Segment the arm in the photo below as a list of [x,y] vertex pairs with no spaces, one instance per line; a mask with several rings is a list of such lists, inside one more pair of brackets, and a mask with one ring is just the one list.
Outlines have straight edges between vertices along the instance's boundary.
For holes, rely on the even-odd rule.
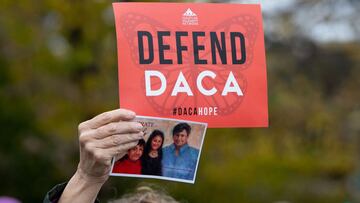
[[117,109],[117,110],[106,112],[97,116],[90,120],[84,122],[79,125],[80,161],[76,172],[68,183],[60,198],[59,203],[92,203],[94,202],[99,191],[108,178],[111,167],[111,158],[120,154],[125,154],[127,150],[135,146],[139,139],[143,138],[142,125],[139,123],[130,121],[135,117],[135,113],[122,109]]

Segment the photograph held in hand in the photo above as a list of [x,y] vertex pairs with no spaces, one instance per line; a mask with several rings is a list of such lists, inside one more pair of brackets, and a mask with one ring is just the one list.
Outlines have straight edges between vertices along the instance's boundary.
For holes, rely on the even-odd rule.
[[134,121],[141,123],[143,126],[144,139],[140,139],[135,146],[127,150],[126,155],[113,157],[112,168],[110,175],[115,176],[139,177],[161,179],[176,181],[190,183],[194,183],[203,141],[207,127],[207,123],[202,123],[182,120],[158,118],[154,117],[137,116]]

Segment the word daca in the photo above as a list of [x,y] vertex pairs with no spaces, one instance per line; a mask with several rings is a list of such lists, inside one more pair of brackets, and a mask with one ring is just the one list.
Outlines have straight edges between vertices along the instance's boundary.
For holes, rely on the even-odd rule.
[[[141,64],[149,64],[153,63],[154,59],[154,48],[153,37],[151,33],[147,31],[138,31],[137,34],[138,40],[139,62]],[[227,57],[227,48],[225,32],[220,32],[220,36],[215,32],[210,32],[211,64],[217,64],[217,53],[222,64],[228,64]],[[245,63],[246,61],[245,39],[243,34],[240,32],[229,32],[230,41],[232,58],[232,64],[236,64],[240,65]],[[206,34],[207,33],[199,31],[197,32],[191,32],[194,64],[209,64],[208,60],[200,58],[199,53],[201,51],[205,51],[205,45],[199,43]],[[169,59],[165,58],[165,51],[170,50],[170,45],[164,43],[164,38],[172,36],[170,31],[157,31],[157,40],[159,63],[162,64],[174,64],[173,59]],[[176,31],[175,33],[177,64],[183,64],[183,52],[188,51],[188,46],[182,45],[182,38],[189,37],[189,33],[184,31]],[[145,50],[144,39],[147,39],[148,56],[145,58]]]
[[[163,94],[166,90],[167,86],[167,81],[165,76],[160,71],[150,70],[146,70],[145,73],[145,86],[146,96],[159,96]],[[200,93],[206,96],[211,96],[218,92],[215,87],[209,88],[205,88],[202,83],[203,79],[207,77],[214,79],[216,78],[216,74],[214,72],[206,70],[207,71],[203,71],[197,76],[196,83],[197,88]],[[185,93],[189,96],[194,96],[193,92],[190,87],[186,79],[181,71],[180,71],[177,79],[175,84],[172,89],[171,96],[176,96],[180,93]],[[222,91],[221,96],[226,96],[230,93],[235,93],[239,96],[243,96],[243,92],[240,87],[233,74],[231,70]],[[151,82],[151,78],[157,77],[160,81],[160,87],[156,90],[152,88]]]

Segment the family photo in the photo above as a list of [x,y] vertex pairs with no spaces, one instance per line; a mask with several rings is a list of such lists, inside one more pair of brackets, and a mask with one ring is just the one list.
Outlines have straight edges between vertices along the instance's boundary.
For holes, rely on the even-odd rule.
[[171,180],[183,182],[194,183],[201,150],[207,124],[203,123],[161,118],[137,116],[134,121],[140,122],[143,126],[144,139],[140,139],[135,147],[129,149],[125,155],[121,155],[114,157],[112,165],[111,175],[116,176],[144,177]]

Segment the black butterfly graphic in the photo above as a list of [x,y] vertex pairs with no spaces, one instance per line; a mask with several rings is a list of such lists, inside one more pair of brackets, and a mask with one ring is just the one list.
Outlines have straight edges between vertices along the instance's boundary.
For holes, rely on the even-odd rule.
[[[180,107],[191,98],[193,101],[191,107],[196,107],[200,104],[210,106],[218,106],[218,115],[228,115],[234,112],[240,106],[246,95],[248,84],[246,77],[241,72],[250,67],[254,59],[254,47],[260,27],[258,20],[254,16],[248,15],[239,15],[231,17],[227,19],[210,29],[211,31],[228,33],[235,30],[241,30],[244,35],[246,43],[246,63],[236,66],[231,64],[219,65],[208,65],[204,66],[192,64],[193,56],[190,49],[183,53],[183,64],[179,65],[175,64],[171,65],[159,65],[158,63],[146,64],[139,64],[138,42],[137,35],[139,27],[153,33],[160,31],[168,31],[172,30],[162,23],[148,16],[136,13],[127,13],[120,17],[124,20],[121,27],[122,34],[126,37],[130,48],[129,52],[137,67],[146,70],[157,70],[162,72],[167,80],[167,87],[174,87],[177,77],[180,70],[188,80],[190,87],[196,87],[196,78],[199,73],[205,70],[209,70],[217,73],[216,80],[209,82],[203,84],[205,88],[215,87],[220,92],[224,86],[230,71],[233,73],[241,88],[244,94],[242,97],[234,94],[230,94],[225,97],[205,96],[201,94],[195,94],[191,97],[184,94],[180,94],[175,97],[170,95],[170,90],[164,93],[165,97],[147,97],[147,100],[155,111],[162,115],[171,115],[174,107]],[[205,58],[210,56],[212,51],[208,50],[201,53],[200,58]],[[209,36],[205,36],[200,43],[204,43],[209,40]],[[173,47],[168,52],[175,55],[177,50]],[[145,87],[145,79],[143,77],[141,86]],[[231,51],[229,48],[226,55],[231,55]],[[154,52],[158,51],[154,45]],[[152,85],[159,85],[159,82]],[[145,88],[142,88],[145,95]],[[226,39],[229,40],[229,35]]]

